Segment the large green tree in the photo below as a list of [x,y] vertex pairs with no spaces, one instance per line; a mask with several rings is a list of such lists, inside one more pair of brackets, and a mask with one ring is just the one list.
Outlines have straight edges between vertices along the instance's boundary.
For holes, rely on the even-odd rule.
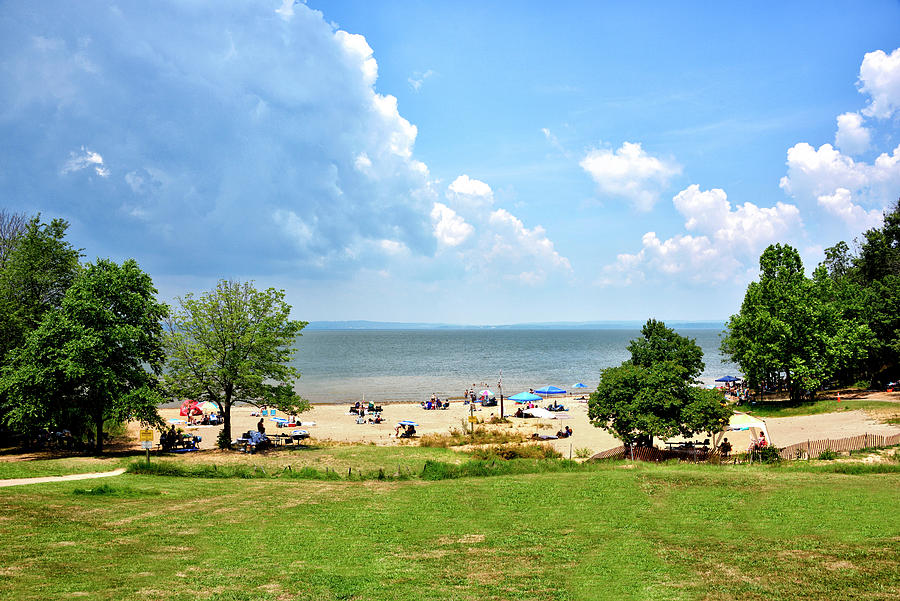
[[156,408],[162,399],[157,378],[163,362],[162,321],[169,309],[157,301],[151,278],[132,259],[120,264],[107,260],[99,260],[94,264],[87,264],[66,292],[59,307],[45,312],[38,327],[28,334],[23,345],[13,350],[0,378],[0,393],[10,401],[10,410],[6,417],[6,422],[20,429],[42,425],[72,428],[76,432],[82,432],[84,423],[93,425],[96,452],[102,452],[104,423],[138,419],[146,424],[160,423]]
[[740,311],[729,319],[721,349],[739,365],[753,388],[784,381],[792,400],[797,400],[819,388],[864,359],[872,339],[871,332],[859,314],[848,302],[853,293],[831,274],[840,273],[845,267],[844,249],[839,246],[831,249],[824,264],[817,269],[814,278],[806,277],[799,253],[789,245],[774,244],[768,247],[761,255],[759,281],[749,283]]
[[59,306],[67,290],[78,274],[81,253],[64,239],[68,224],[64,219],[54,219],[48,224],[42,223],[39,215],[22,224],[19,217],[7,217],[2,248],[2,262],[0,266],[0,361],[11,350],[24,344],[27,334],[38,327],[45,312]]
[[588,416],[594,425],[608,430],[627,445],[652,446],[654,437],[691,436],[697,432],[718,432],[726,422],[731,412],[724,404],[720,392],[698,388],[696,379],[703,370],[702,350],[694,340],[681,336],[661,322],[651,319],[643,326],[640,337],[629,343],[631,359],[616,367],[602,370],[597,390],[590,395]]
[[178,300],[178,306],[166,324],[168,363],[166,378],[169,391],[179,396],[212,401],[217,405],[224,419],[224,437],[231,441],[231,406],[237,401],[274,406],[286,412],[299,413],[308,409],[310,404],[297,395],[293,387],[293,380],[300,377],[299,371],[290,364],[294,355],[296,339],[308,323],[290,319],[290,307],[284,300],[284,292],[273,289],[258,292],[252,284],[221,280],[215,290],[196,297],[190,294]]

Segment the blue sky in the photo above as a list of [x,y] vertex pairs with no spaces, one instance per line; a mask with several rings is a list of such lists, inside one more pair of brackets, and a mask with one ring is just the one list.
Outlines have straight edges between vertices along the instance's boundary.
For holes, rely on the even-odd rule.
[[247,279],[286,290],[298,319],[424,321],[474,324],[631,319],[720,319],[736,312],[766,244],[786,241],[798,247],[809,269],[821,260],[823,249],[880,223],[881,211],[900,196],[900,4],[895,2],[702,3],[536,3],[311,1],[307,4],[275,2],[48,3],[6,2],[0,9],[0,200],[7,209],[69,219],[71,240],[89,257],[134,258],[151,274],[164,299],[210,289],[218,278]]

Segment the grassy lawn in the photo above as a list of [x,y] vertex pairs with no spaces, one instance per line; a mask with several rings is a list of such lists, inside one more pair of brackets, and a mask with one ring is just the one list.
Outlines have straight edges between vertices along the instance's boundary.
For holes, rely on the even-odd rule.
[[785,400],[783,401],[767,401],[757,402],[749,406],[743,405],[737,408],[759,417],[792,417],[845,411],[862,410],[882,412],[889,411],[900,413],[900,403],[885,401],[861,400],[843,400],[839,403],[835,400],[824,400],[795,403]]
[[75,456],[51,459],[40,458],[23,460],[15,460],[10,456],[0,458],[0,479],[22,478],[66,475],[70,474],[109,471],[125,466],[134,459],[128,457],[101,457]]
[[[844,475],[791,467],[608,464],[577,472],[407,482],[209,479],[129,475],[104,480],[35,485],[0,490],[0,598],[28,600],[82,596],[93,599],[209,599],[213,600],[358,599],[896,599],[900,584],[900,473]],[[345,460],[394,463],[410,460],[406,453],[448,452],[442,449],[393,449],[370,451],[358,446]]]

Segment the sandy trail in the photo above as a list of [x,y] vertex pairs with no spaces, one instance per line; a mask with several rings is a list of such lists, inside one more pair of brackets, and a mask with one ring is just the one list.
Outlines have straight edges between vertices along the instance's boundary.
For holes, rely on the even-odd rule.
[[123,467],[109,472],[102,472],[75,474],[60,476],[35,477],[31,478],[8,479],[0,480],[0,487],[5,487],[22,485],[54,482],[73,481],[108,477],[120,475],[126,471]]

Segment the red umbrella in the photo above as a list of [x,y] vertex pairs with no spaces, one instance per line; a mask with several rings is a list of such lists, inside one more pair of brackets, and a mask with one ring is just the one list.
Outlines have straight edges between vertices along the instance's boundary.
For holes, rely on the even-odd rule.
[[182,404],[180,410],[180,416],[201,415],[203,412],[198,406],[197,402],[191,399],[186,399]]

